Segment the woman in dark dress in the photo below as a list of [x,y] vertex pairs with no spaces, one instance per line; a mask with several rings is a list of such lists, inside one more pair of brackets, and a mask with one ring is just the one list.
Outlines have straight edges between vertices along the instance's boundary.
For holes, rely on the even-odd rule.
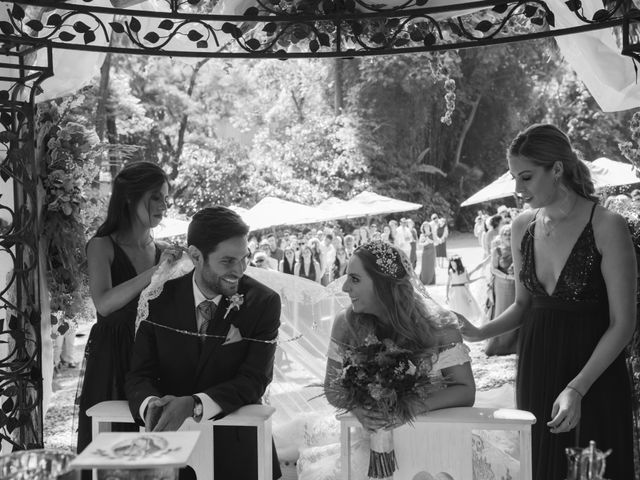
[[[152,238],[151,229],[159,224],[167,210],[168,180],[160,166],[147,162],[137,162],[125,166],[114,179],[106,220],[98,229],[96,235],[87,243],[87,257],[91,295],[97,312],[97,323],[92,327],[85,351],[85,369],[79,397],[79,416],[77,452],[81,452],[91,441],[91,420],[86,414],[87,409],[102,401],[126,399],[124,391],[125,375],[129,369],[133,344],[138,295],[149,283],[160,261],[176,258],[180,254],[173,248],[162,249]],[[137,430],[137,426],[123,425],[113,430]]]
[[424,285],[435,285],[436,281],[435,274],[436,259],[433,233],[431,225],[428,221],[422,223],[420,230],[422,230],[417,244],[422,247],[420,279]]
[[535,480],[565,479],[567,475],[566,447],[586,447],[592,439],[600,450],[612,449],[604,477],[612,479],[634,479],[631,392],[626,368],[624,348],[631,338],[635,325],[636,266],[632,242],[624,218],[597,205],[589,170],[577,157],[566,135],[553,125],[534,125],[518,135],[508,150],[509,169],[516,180],[516,190],[531,207],[516,218],[512,228],[512,251],[517,282],[515,303],[494,320],[479,328],[463,320],[462,334],[470,341],[486,339],[520,327],[518,346],[517,407],[534,413],[538,420],[532,429],[533,476]]

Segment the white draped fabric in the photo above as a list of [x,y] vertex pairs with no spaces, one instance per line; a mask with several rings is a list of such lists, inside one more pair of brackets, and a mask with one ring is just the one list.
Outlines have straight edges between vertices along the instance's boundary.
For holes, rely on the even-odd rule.
[[[640,88],[637,84],[633,61],[629,58],[621,55],[619,46],[612,30],[599,30],[555,38],[562,53],[571,67],[575,70],[603,111],[617,111],[640,107]],[[105,54],[62,49],[53,52],[53,59],[55,76],[44,83],[44,92],[36,100],[43,101],[71,93],[85,85],[97,74]],[[582,23],[569,9],[563,0],[547,0],[547,4],[555,16],[556,29],[578,26]],[[255,0],[223,0],[216,5],[211,13],[235,15],[241,14],[249,7],[255,4]],[[166,11],[166,3],[161,0],[146,0],[142,2],[134,0],[123,1],[111,0],[119,5],[140,10]],[[172,49],[181,50],[196,49],[192,43],[177,35],[170,45]],[[428,3],[429,7],[473,3],[468,0],[433,0]],[[600,1],[582,2],[585,15],[590,18],[595,11],[602,7]],[[6,20],[8,10],[12,5],[8,2],[0,2],[0,20]],[[221,49],[232,39],[227,35],[218,31]],[[159,23],[161,19],[142,19],[144,29]],[[112,2],[108,0],[97,0],[91,4],[107,6]],[[406,0],[387,0],[385,4],[392,6],[402,3]],[[95,44],[103,46],[107,44],[106,38],[97,37]],[[38,65],[46,60],[42,51],[37,58]],[[54,10],[38,8],[45,15],[49,15]],[[461,16],[472,11],[467,10],[456,13]],[[83,39],[79,35],[76,42],[81,43]],[[195,60],[181,59],[181,61],[192,62]],[[8,88],[0,84],[0,90]],[[72,0],[81,3],[83,0]]]

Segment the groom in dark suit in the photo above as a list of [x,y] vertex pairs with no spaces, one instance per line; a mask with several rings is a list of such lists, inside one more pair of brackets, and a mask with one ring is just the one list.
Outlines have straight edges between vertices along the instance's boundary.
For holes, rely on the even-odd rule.
[[[245,405],[259,403],[272,377],[281,305],[279,295],[264,285],[244,275],[249,258],[247,237],[249,228],[235,212],[224,207],[204,208],[194,215],[187,232],[188,253],[195,266],[193,272],[166,283],[160,296],[149,302],[149,322],[142,322],[136,335],[131,370],[126,379],[126,393],[133,416],[145,423],[148,431],[176,431],[189,416],[197,421],[221,417]],[[248,427],[215,427],[214,432],[214,474],[216,479],[257,479],[257,450],[255,429]],[[277,454],[273,449],[274,480],[281,476]],[[201,335],[190,335],[183,332],[193,332]]]

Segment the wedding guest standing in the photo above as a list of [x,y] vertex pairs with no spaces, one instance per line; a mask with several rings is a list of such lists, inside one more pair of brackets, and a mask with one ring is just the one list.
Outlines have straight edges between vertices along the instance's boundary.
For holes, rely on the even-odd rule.
[[449,233],[446,217],[441,216],[436,219],[437,229],[435,232],[435,236],[437,237],[436,248],[436,259],[439,267],[445,267],[447,262],[447,240]]
[[290,245],[284,248],[283,256],[283,260],[279,264],[279,270],[280,272],[293,275],[295,270],[296,261],[294,249]]
[[294,267],[294,275],[303,277],[316,282],[320,282],[322,274],[320,263],[314,259],[311,248],[306,244],[301,250],[300,258],[296,263]]
[[421,282],[425,285],[435,285],[436,281],[435,274],[435,268],[436,262],[434,240],[433,231],[430,222],[426,221],[421,224],[421,232],[419,237],[418,244],[422,249],[422,253],[420,277]]
[[[134,339],[134,333],[138,296],[147,285],[161,260],[174,258],[179,255],[175,250],[156,243],[150,231],[160,223],[166,211],[170,184],[165,173],[158,165],[147,162],[137,162],[126,165],[114,179],[106,219],[87,244],[87,259],[91,296],[97,312],[97,321],[91,329],[85,352],[85,368],[79,396],[79,416],[77,449],[79,453],[91,442],[91,420],[86,414],[87,409],[103,400],[126,400],[124,387],[125,375],[129,371]],[[134,425],[114,426],[114,430],[138,430]]]
[[410,250],[409,258],[413,268],[415,269],[417,264],[417,245],[418,235],[416,230],[414,221],[411,219],[407,219],[408,227],[411,233]]
[[632,479],[634,475],[631,391],[625,361],[624,348],[632,337],[636,316],[636,265],[631,238],[624,218],[599,206],[589,171],[576,155],[567,136],[554,125],[536,124],[518,134],[507,151],[509,169],[516,181],[516,191],[531,208],[517,216],[512,225],[512,250],[516,282],[516,302],[494,320],[478,328],[463,320],[463,334],[468,340],[477,341],[520,328],[518,344],[519,356],[516,387],[518,408],[530,411],[538,418],[532,429],[533,476],[537,480],[561,479],[567,476],[565,448],[576,446],[586,447],[592,439],[600,450],[612,450],[604,477],[614,479]]

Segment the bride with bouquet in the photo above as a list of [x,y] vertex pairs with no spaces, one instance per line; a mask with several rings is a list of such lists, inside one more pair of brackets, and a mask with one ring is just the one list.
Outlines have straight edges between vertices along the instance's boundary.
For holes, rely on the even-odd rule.
[[355,415],[365,430],[371,434],[369,464],[368,470],[355,473],[361,478],[390,478],[396,469],[392,430],[430,411],[444,408],[472,406],[475,398],[475,386],[467,347],[462,342],[456,315],[438,306],[428,295],[414,273],[406,256],[390,244],[378,241],[364,244],[355,251],[349,262],[346,280],[342,289],[351,299],[351,306],[337,315],[332,330],[324,386],[324,393],[329,403],[341,411],[349,411]]

